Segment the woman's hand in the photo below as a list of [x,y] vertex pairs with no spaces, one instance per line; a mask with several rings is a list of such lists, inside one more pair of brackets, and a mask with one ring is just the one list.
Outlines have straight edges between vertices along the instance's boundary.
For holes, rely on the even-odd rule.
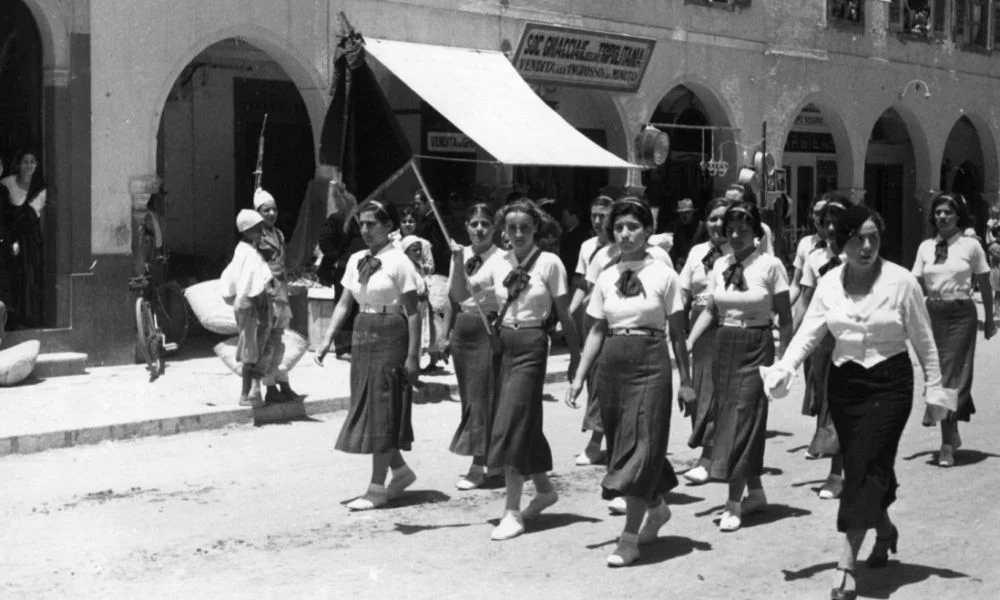
[[328,352],[328,348],[324,348],[317,352],[313,354],[313,359],[314,363],[318,366],[323,367],[324,365],[324,360],[325,356]]
[[461,258],[464,250],[462,245],[452,239],[450,242],[450,250],[454,258],[455,257]]
[[565,404],[571,408],[577,409],[579,406],[577,402],[577,399],[582,391],[583,386],[583,382],[574,378],[571,382],[566,395]]
[[571,381],[575,380],[576,373],[580,363],[581,358],[579,352],[571,354],[571,357],[567,373],[567,379]]
[[413,356],[408,356],[404,364],[404,372],[407,378],[408,383],[412,386],[417,386],[419,382],[419,363],[417,358]]
[[697,401],[697,395],[692,387],[688,385],[681,385],[678,390],[678,400],[679,408],[682,412],[683,416],[690,416],[694,414]]

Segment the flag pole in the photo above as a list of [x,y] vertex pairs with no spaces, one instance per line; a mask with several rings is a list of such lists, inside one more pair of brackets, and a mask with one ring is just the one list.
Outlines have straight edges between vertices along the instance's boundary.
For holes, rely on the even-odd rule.
[[[423,178],[415,160],[411,158],[409,164],[413,171],[427,199],[432,212],[449,246],[451,250],[452,240],[449,234],[431,193]],[[469,290],[472,299],[475,305],[487,334],[492,335],[493,330],[485,313],[475,293]]]

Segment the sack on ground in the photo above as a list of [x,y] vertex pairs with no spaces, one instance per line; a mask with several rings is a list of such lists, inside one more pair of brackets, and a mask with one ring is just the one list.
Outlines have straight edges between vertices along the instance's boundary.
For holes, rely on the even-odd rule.
[[219,279],[199,283],[185,289],[184,294],[195,316],[205,329],[221,335],[235,335],[239,333],[239,328],[236,322],[232,303],[225,300],[222,296],[222,286]]
[[0,386],[11,386],[16,385],[28,377],[34,369],[40,350],[40,342],[36,340],[29,340],[0,351]]

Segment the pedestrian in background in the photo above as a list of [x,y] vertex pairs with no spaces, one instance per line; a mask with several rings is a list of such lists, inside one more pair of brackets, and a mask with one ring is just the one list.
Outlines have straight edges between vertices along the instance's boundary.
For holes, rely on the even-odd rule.
[[[971,394],[978,326],[978,313],[972,297],[977,285],[981,296],[984,312],[984,336],[987,341],[996,333],[993,317],[992,290],[989,265],[981,244],[976,238],[963,235],[963,230],[969,226],[969,216],[967,204],[963,196],[954,192],[937,195],[931,204],[930,221],[936,234],[919,245],[912,271],[924,292],[945,388],[958,389],[958,407],[941,421],[941,443],[937,464],[943,468],[955,465],[954,452],[963,444],[958,430],[959,421],[968,422],[976,411]],[[924,425],[933,425],[936,421],[934,415],[926,414]]]
[[[771,314],[778,313],[781,348],[785,349],[791,337],[792,327],[786,271],[781,262],[755,241],[765,237],[757,205],[747,202],[735,202],[726,210],[723,225],[732,252],[715,261],[706,294],[706,307],[693,327],[688,340],[688,348],[693,347],[715,319],[719,324],[715,341],[712,369],[714,424],[712,458],[708,470],[710,478],[729,482],[728,501],[718,523],[720,531],[731,532],[741,528],[744,515],[765,509],[767,502],[761,480],[765,448],[768,407],[759,368],[773,364],[775,353]],[[745,488],[749,495],[742,499]]]
[[705,241],[708,237],[704,223],[699,219],[695,217],[695,209],[694,202],[689,198],[684,198],[678,202],[676,210],[676,217],[667,227],[667,232],[672,233],[672,243],[670,251],[671,258],[678,271],[684,265],[691,247]]
[[821,222],[824,207],[830,198],[831,194],[827,193],[815,198],[810,207],[809,225],[815,231],[801,238],[798,242],[792,264],[793,270],[790,285],[790,300],[795,312],[800,293],[799,283],[802,277],[802,272],[807,258],[811,253],[826,249],[829,242],[826,232]]
[[557,210],[560,216],[560,221],[563,231],[563,235],[561,239],[559,254],[568,273],[573,273],[578,262],[582,246],[593,234],[583,219],[582,211],[577,202],[571,201],[559,203]]
[[[335,448],[346,453],[372,454],[372,476],[366,493],[347,504],[350,510],[368,510],[380,507],[397,498],[417,479],[400,452],[411,449],[413,434],[411,419],[412,385],[418,381],[421,321],[417,298],[419,274],[407,256],[390,242],[389,233],[398,228],[398,215],[392,204],[369,199],[359,207],[356,214],[362,237],[368,248],[352,255],[348,261],[342,283],[344,291],[334,311],[330,325],[315,360],[321,366],[335,335],[350,313],[354,304],[360,305],[353,332],[350,384],[351,404]],[[384,484],[391,468],[392,478],[388,485]]]
[[[713,395],[712,364],[717,323],[713,320],[691,349],[692,382],[695,398],[693,405],[683,405],[683,412],[692,420],[692,434],[688,442],[690,448],[701,447],[702,453],[695,467],[684,473],[684,477],[693,484],[703,484],[709,480],[708,468],[711,463],[712,447],[713,418],[709,411]],[[723,198],[715,198],[706,207],[706,229],[710,239],[692,247],[679,276],[679,283],[685,307],[691,324],[695,323],[708,304],[708,293],[709,281],[715,262],[730,251],[723,226],[725,214],[731,202]]]
[[878,256],[886,225],[879,214],[862,205],[851,205],[837,223],[835,242],[844,254],[844,264],[834,268],[820,280],[803,321],[784,356],[767,375],[769,390],[787,389],[795,370],[829,332],[836,338],[827,385],[828,401],[844,459],[844,485],[838,511],[837,530],[845,535],[831,596],[834,600],[856,598],[856,558],[868,529],[877,529],[876,542],[866,562],[868,569],[886,567],[889,551],[896,552],[899,534],[887,511],[896,498],[897,480],[894,468],[898,445],[913,404],[913,369],[907,349],[909,340],[923,368],[926,400],[943,417],[941,406],[955,406],[955,393],[943,389],[937,351],[929,317],[916,278],[905,269]]
[[[500,309],[498,316],[499,332],[496,341],[499,352],[499,364],[495,373],[497,398],[487,461],[488,468],[505,468],[506,486],[505,513],[491,535],[492,540],[507,540],[523,533],[525,521],[531,520],[559,499],[546,473],[552,469],[552,453],[543,431],[543,390],[548,354],[548,337],[543,327],[553,307],[562,326],[571,357],[569,375],[573,375],[579,362],[580,340],[568,309],[569,298],[565,271],[558,256],[539,249],[535,240],[542,223],[541,211],[530,201],[516,201],[500,209],[498,220],[505,228],[513,248],[507,252],[495,254],[475,275],[468,279],[460,266],[463,249],[459,244],[453,244],[453,293],[456,300],[462,301],[490,284],[494,287]],[[535,484],[536,494],[522,514],[521,497],[525,477],[530,477]]]
[[649,257],[647,241],[654,228],[652,213],[646,204],[634,198],[627,198],[614,203],[607,220],[608,238],[613,239],[621,252],[599,276],[590,298],[588,312],[594,323],[588,334],[580,366],[571,383],[567,403],[574,408],[589,370],[596,362],[598,354],[602,356],[596,377],[602,422],[607,435],[608,469],[602,483],[602,496],[607,500],[622,496],[626,503],[625,525],[616,549],[607,559],[607,565],[614,567],[629,565],[640,558],[639,544],[655,542],[659,530],[672,516],[664,496],[679,483],[666,455],[672,407],[671,361],[665,337],[668,324],[678,363],[681,396],[692,397],[685,339],[686,318],[676,273],[661,262]]
[[6,215],[12,257],[10,262],[13,303],[9,311],[13,328],[24,328],[37,327],[43,324],[44,237],[42,226],[42,218],[47,201],[47,189],[39,167],[39,154],[32,149],[17,151],[11,166],[12,174],[0,180],[0,185],[6,189],[5,204],[0,208]]

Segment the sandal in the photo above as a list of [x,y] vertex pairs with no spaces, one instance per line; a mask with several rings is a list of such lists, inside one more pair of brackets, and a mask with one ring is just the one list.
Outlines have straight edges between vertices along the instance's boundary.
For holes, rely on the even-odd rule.
[[883,568],[887,566],[888,562],[888,557],[890,550],[893,554],[897,553],[897,549],[899,534],[897,527],[893,526],[892,533],[887,537],[876,537],[876,542],[871,553],[866,561],[867,568]]
[[837,571],[842,572],[842,577],[840,585],[831,589],[830,596],[831,600],[853,600],[858,597],[856,589],[846,589],[848,575],[856,582],[855,574],[853,569],[849,569],[837,566]]

